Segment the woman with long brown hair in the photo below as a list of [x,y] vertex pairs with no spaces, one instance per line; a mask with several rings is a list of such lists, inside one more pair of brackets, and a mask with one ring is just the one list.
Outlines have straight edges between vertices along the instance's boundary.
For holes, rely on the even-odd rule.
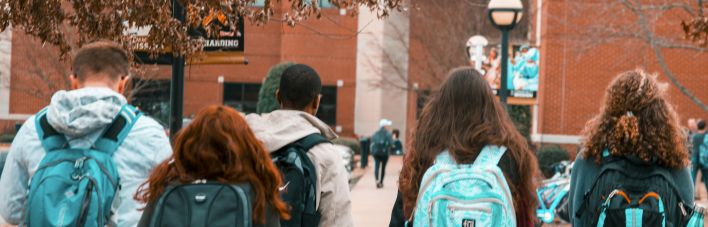
[[282,182],[278,171],[272,162],[267,151],[255,136],[242,116],[234,109],[222,106],[210,106],[200,111],[189,125],[180,132],[174,143],[174,155],[156,167],[147,181],[141,186],[136,195],[136,199],[148,204],[140,226],[145,226],[148,222],[156,202],[163,194],[168,185],[177,184],[187,184],[204,179],[225,184],[248,183],[253,193],[252,204],[253,223],[257,226],[279,226],[280,218],[289,219],[286,204],[281,200],[278,188]]
[[[517,226],[532,226],[536,202],[534,182],[533,178],[537,169],[536,159],[528,147],[526,140],[515,128],[507,113],[494,94],[486,80],[473,68],[466,67],[453,70],[439,89],[424,106],[414,133],[409,151],[406,155],[399,181],[400,198],[402,198],[403,212],[393,211],[392,226],[404,219],[410,218],[416,205],[423,176],[434,163],[437,156],[446,150],[457,164],[469,164],[474,162],[485,146],[502,146],[507,148],[499,163],[511,191]],[[403,217],[395,217],[402,213]]]
[[[629,201],[636,201],[632,194],[636,192],[639,198],[657,194],[661,197],[666,208],[668,222],[673,222],[675,226],[679,226],[676,219],[684,208],[679,205],[693,205],[693,186],[688,168],[689,161],[677,115],[672,106],[666,99],[666,85],[658,82],[655,75],[648,74],[640,69],[619,74],[610,84],[605,93],[604,104],[600,109],[600,113],[588,122],[584,131],[582,150],[577,156],[572,172],[569,205],[574,226],[581,226],[600,221],[602,201],[615,194],[620,194]],[[637,199],[641,203],[644,199]]]

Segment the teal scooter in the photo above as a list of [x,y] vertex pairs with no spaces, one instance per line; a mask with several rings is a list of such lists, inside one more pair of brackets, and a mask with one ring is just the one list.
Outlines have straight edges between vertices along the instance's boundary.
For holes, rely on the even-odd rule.
[[554,222],[557,216],[562,221],[566,223],[570,221],[570,213],[568,210],[568,200],[570,185],[570,175],[573,163],[566,161],[562,161],[562,162],[555,164],[553,168],[555,173],[554,176],[547,180],[543,181],[542,186],[537,189],[537,193],[539,204],[539,206],[536,211],[538,220],[542,223],[546,223],[549,224]]

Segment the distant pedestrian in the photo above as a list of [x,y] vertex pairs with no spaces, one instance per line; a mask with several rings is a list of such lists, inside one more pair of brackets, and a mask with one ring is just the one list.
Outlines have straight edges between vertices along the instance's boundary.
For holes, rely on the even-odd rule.
[[280,109],[270,113],[246,115],[246,119],[258,139],[262,142],[273,158],[284,177],[284,189],[283,198],[291,207],[291,219],[280,223],[285,227],[295,226],[312,227],[318,226],[325,227],[335,226],[340,227],[349,227],[353,226],[350,194],[348,181],[349,175],[342,160],[339,149],[328,141],[337,137],[336,133],[325,123],[315,116],[320,105],[322,84],[319,76],[313,68],[302,64],[296,64],[289,67],[283,72],[276,98],[280,104]]
[[394,151],[393,153],[396,155],[402,155],[404,151],[403,150],[403,145],[400,138],[400,132],[398,129],[394,129],[393,131],[392,129],[392,137],[394,141],[393,149]]
[[459,68],[452,71],[436,93],[424,107],[412,138],[411,147],[406,153],[399,182],[400,196],[394,209],[403,209],[403,212],[392,211],[391,226],[402,226],[403,220],[413,220],[413,226],[533,226],[536,206],[536,197],[533,177],[536,176],[537,166],[534,154],[530,151],[524,138],[515,128],[504,108],[486,82],[474,68]]
[[71,91],[59,91],[54,94],[48,107],[30,118],[24,123],[12,144],[0,181],[0,214],[9,223],[14,225],[47,226],[135,226],[140,218],[142,206],[132,198],[139,184],[145,181],[155,166],[171,155],[171,147],[162,126],[150,117],[144,116],[127,102],[126,98],[121,94],[126,88],[126,83],[130,80],[128,54],[115,43],[102,41],[89,44],[81,48],[73,59],[71,76]]
[[385,175],[385,171],[388,159],[394,143],[391,133],[389,132],[392,122],[386,119],[381,119],[379,126],[380,126],[379,130],[372,135],[371,138],[370,150],[374,158],[375,162],[374,168],[374,172],[376,183],[376,188],[381,188],[385,185],[383,185]]
[[696,131],[692,134],[690,139],[692,147],[692,179],[695,185],[697,176],[699,169],[702,176],[703,183],[706,185],[706,189],[708,189],[708,142],[706,142],[706,123],[703,119],[699,119],[696,124]]
[[672,106],[666,99],[665,85],[661,84],[655,77],[640,70],[634,70],[619,74],[608,86],[600,113],[587,123],[584,133],[583,149],[577,156],[572,172],[569,196],[569,204],[573,226],[632,226],[640,221],[645,226],[683,226],[691,214],[694,202],[693,185],[688,167],[689,159],[677,114]]
[[[271,161],[267,151],[251,130],[244,119],[236,110],[223,106],[210,106],[199,111],[190,124],[179,133],[174,141],[175,145],[174,155],[156,167],[148,181],[144,182],[135,197],[147,205],[139,226],[238,226],[245,222],[264,227],[280,227],[280,218],[289,218],[286,204],[281,200],[278,188],[282,182],[278,170]],[[249,204],[245,208],[240,204]]]

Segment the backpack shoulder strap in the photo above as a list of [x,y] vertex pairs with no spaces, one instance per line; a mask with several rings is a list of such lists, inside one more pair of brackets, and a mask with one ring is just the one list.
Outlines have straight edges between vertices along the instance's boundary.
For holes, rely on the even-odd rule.
[[331,142],[319,133],[313,133],[295,142],[295,144],[304,150],[304,151],[308,151],[313,148],[313,147],[323,143],[331,143]]
[[502,146],[493,146],[489,145],[484,147],[474,162],[472,167],[486,167],[497,166],[502,157],[506,151],[506,147]]
[[143,114],[132,105],[126,104],[121,107],[121,109],[114,119],[112,124],[105,130],[103,134],[94,144],[94,149],[105,152],[111,155],[115,152],[120,145],[127,136],[138,119]]
[[35,115],[35,125],[38,137],[42,145],[46,152],[49,152],[67,147],[68,146],[68,142],[65,137],[54,129],[49,123],[47,118],[47,114],[48,108],[44,108]]
[[447,150],[445,150],[436,156],[436,158],[434,164],[456,164],[456,162],[449,153],[449,150],[445,149]]

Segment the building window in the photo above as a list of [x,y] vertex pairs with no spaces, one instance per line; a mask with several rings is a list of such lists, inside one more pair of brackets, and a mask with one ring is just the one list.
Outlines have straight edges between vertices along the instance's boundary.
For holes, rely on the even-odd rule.
[[156,120],[166,128],[169,126],[170,104],[170,80],[142,80],[138,78],[134,78],[132,81],[131,91],[129,95],[131,99],[131,104],[140,109],[140,111]]
[[261,85],[262,84],[250,83],[224,83],[224,104],[246,114],[256,113],[257,109],[258,95]]
[[334,8],[335,6],[328,0],[319,0],[319,6],[322,8]]
[[422,90],[424,91],[419,91],[417,95],[418,95],[416,105],[416,119],[419,119],[421,113],[430,96],[431,92],[430,90]]
[[317,117],[327,124],[331,126],[335,126],[337,122],[336,123],[337,101],[337,86],[322,86],[321,96],[322,95],[319,109],[317,113]]

